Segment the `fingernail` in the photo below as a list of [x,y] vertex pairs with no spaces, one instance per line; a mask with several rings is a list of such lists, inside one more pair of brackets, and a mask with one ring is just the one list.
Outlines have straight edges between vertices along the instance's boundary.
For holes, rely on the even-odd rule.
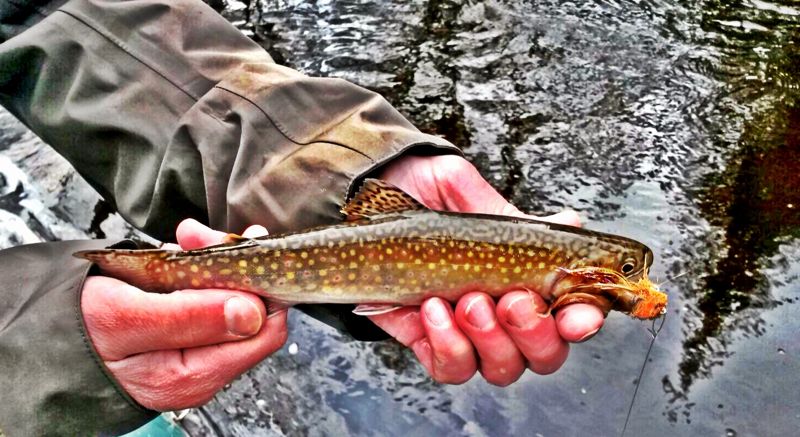
[[495,318],[493,310],[484,297],[479,296],[472,299],[468,304],[465,310],[465,315],[468,322],[476,328],[483,329],[490,327],[494,322]]
[[537,309],[534,300],[529,296],[521,296],[510,303],[507,315],[507,319],[510,324],[518,328],[528,328],[537,318],[541,317],[541,313]]
[[598,328],[594,330],[589,332],[582,337],[576,341],[576,343],[580,343],[588,340],[594,336],[598,331],[599,333],[600,328]]
[[224,312],[226,324],[229,333],[239,336],[251,336],[255,334],[260,330],[262,323],[262,317],[258,307],[252,302],[244,298],[238,297],[233,297],[225,301],[224,308]]
[[446,327],[450,322],[450,314],[448,310],[439,299],[435,299],[428,302],[428,303],[425,307],[425,313],[426,317],[431,324],[437,327]]

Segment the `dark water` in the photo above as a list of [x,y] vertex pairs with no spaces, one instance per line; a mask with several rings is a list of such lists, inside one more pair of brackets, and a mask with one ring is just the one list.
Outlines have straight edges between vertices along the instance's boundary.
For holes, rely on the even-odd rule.
[[[278,61],[312,75],[342,77],[382,93],[423,130],[443,135],[462,147],[491,183],[523,209],[543,213],[571,207],[581,212],[587,227],[628,235],[647,243],[656,254],[653,276],[662,279],[684,274],[666,286],[671,307],[641,380],[627,435],[792,435],[800,427],[798,287],[800,240],[800,6],[788,1],[530,1],[526,2],[410,1],[298,1],[227,2],[225,16],[269,50]],[[527,375],[511,388],[494,388],[477,378],[458,388],[430,383],[411,355],[391,343],[359,344],[299,314],[293,314],[290,347],[273,356],[182,422],[185,428],[196,435],[445,435],[619,435],[650,339],[646,325],[612,313],[600,334],[588,343],[573,346],[569,362],[554,376]],[[84,235],[131,233],[67,167],[7,115],[0,118],[0,215],[3,245]]]

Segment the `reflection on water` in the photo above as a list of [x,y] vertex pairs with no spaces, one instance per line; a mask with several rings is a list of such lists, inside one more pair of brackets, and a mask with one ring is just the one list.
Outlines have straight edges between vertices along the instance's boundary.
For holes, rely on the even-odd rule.
[[[776,299],[771,293],[771,287],[782,280],[763,276],[762,269],[772,263],[781,245],[800,235],[800,110],[797,106],[800,89],[800,10],[791,6],[757,1],[737,2],[705,2],[701,27],[708,33],[708,40],[720,50],[720,58],[714,72],[727,82],[730,97],[745,108],[742,115],[746,117],[741,134],[735,144],[727,144],[722,137],[722,147],[731,147],[723,171],[708,175],[697,194],[703,215],[712,225],[723,229],[720,254],[713,267],[700,281],[700,292],[692,309],[699,321],[683,341],[683,358],[679,365],[679,385],[674,385],[670,377],[664,376],[664,386],[672,401],[687,401],[689,389],[697,377],[710,377],[713,366],[721,366],[732,353],[728,347],[732,337],[739,333],[750,336],[761,336],[768,328],[760,315],[761,311],[786,303],[794,303],[794,298]],[[676,409],[671,409],[670,418],[676,420]],[[778,259],[778,263],[790,263],[796,260]]]

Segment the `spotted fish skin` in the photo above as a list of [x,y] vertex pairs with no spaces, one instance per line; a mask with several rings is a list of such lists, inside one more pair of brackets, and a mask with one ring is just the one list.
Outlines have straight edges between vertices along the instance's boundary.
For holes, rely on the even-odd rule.
[[508,291],[522,289],[536,292],[551,302],[551,309],[577,302],[595,304],[605,312],[614,309],[642,318],[656,317],[666,306],[666,296],[649,283],[646,272],[653,260],[652,252],[644,245],[632,239],[532,219],[490,215],[437,212],[429,210],[403,191],[383,181],[368,179],[342,211],[347,220],[342,224],[295,233],[248,240],[234,235],[234,243],[190,251],[139,250],[105,250],[80,252],[75,255],[96,262],[103,273],[148,291],[167,292],[178,289],[226,288],[255,292],[283,305],[302,303],[343,303],[383,305],[414,305],[433,295],[453,301],[470,291],[484,291],[497,298]]
[[480,290],[497,297],[511,290],[528,289],[552,300],[576,285],[574,281],[560,281],[564,276],[562,270],[590,266],[616,270],[628,269],[627,278],[639,278],[652,261],[652,252],[642,244],[627,238],[529,219],[500,216],[412,210],[397,212],[369,219],[363,219],[300,233],[244,241],[235,245],[225,245],[191,251],[146,250],[142,251],[110,250],[82,252],[78,255],[96,262],[102,271],[147,291],[164,292],[178,289],[226,288],[250,291],[286,304],[305,303],[341,303],[420,304],[426,297],[436,296],[454,301],[467,292]]

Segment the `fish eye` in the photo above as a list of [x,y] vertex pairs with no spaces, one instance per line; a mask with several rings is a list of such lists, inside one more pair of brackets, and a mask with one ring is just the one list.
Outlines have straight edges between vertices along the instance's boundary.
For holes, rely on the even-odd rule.
[[621,268],[621,273],[626,274],[632,273],[635,267],[635,260],[629,258],[628,260],[627,258]]

